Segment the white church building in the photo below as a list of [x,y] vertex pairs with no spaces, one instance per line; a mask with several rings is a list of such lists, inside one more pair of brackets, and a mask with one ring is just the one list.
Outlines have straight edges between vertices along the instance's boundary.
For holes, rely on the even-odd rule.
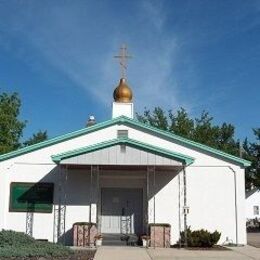
[[202,229],[221,232],[220,245],[226,241],[238,244],[247,244],[245,209],[245,168],[250,165],[250,162],[201,144],[139,122],[135,119],[132,98],[132,91],[123,77],[114,92],[114,101],[112,105],[112,118],[106,121],[90,125],[80,130],[62,135],[0,156],[0,229],[13,230],[25,232],[36,238],[55,242],[64,237],[67,244],[72,244],[72,228],[75,223],[94,223],[99,234],[147,234],[150,224],[168,224],[171,228],[170,244],[175,244],[179,239],[181,231],[190,226],[192,230]]

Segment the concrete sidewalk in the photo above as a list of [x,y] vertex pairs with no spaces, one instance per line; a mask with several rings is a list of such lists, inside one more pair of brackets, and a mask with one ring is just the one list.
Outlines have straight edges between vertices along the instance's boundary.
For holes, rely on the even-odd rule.
[[251,258],[252,259],[257,259],[259,260],[260,258],[260,248],[258,248],[248,245],[247,245],[243,247],[236,247],[232,248],[232,250],[240,254]]
[[149,249],[136,247],[121,247],[107,246],[103,246],[98,249],[96,254],[94,260],[175,260],[198,259],[202,259],[237,260],[260,260],[260,249],[249,246],[240,247],[232,248],[232,250],[191,250],[177,249],[167,248],[169,249],[162,248],[158,248],[154,249],[150,248]]
[[251,233],[247,233],[247,238],[248,244],[255,247],[260,248],[260,232],[253,232]]
[[115,247],[117,246],[103,246],[98,248],[94,258],[94,260],[121,260],[151,260],[150,256],[147,253],[146,249],[140,247],[136,247],[124,246],[126,247],[121,246]]

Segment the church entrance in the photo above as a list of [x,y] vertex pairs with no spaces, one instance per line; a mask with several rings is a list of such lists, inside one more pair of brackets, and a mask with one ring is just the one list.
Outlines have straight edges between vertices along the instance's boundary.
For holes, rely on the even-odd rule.
[[141,234],[143,230],[143,193],[142,189],[130,188],[101,188],[101,233],[118,234],[126,235],[131,234]]

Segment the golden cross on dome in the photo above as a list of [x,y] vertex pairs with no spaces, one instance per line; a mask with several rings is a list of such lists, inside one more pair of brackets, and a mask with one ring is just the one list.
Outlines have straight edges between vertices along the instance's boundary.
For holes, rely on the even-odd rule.
[[125,78],[126,79],[127,62],[127,58],[128,59],[133,57],[129,55],[128,56],[127,47],[124,43],[120,49],[120,51],[119,55],[114,56],[114,58],[118,58],[119,60],[120,67],[121,73],[121,78]]

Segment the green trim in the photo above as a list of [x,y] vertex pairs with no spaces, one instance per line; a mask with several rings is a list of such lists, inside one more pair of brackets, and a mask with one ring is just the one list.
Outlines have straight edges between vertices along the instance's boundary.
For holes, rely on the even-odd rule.
[[125,121],[126,125],[133,126],[133,125],[137,127],[138,128],[145,129],[151,132],[156,133],[160,136],[169,138],[171,142],[172,141],[178,141],[182,145],[184,144],[192,148],[196,148],[202,151],[203,152],[208,152],[211,154],[216,155],[222,158],[239,164],[245,167],[251,166],[251,162],[247,160],[240,158],[222,151],[194,141],[188,139],[177,135],[170,132],[169,131],[161,130],[155,127],[141,123],[139,121],[132,119],[127,118],[127,121]]
[[2,161],[16,157],[25,154],[56,144],[62,142],[73,139],[74,138],[79,137],[86,134],[105,128],[118,123],[118,122],[120,118],[116,118],[114,119],[99,123],[95,125],[88,127],[69,133],[60,136],[32,145],[1,155],[0,156],[0,161]]
[[169,158],[170,159],[174,159],[182,162],[186,164],[186,165],[190,165],[194,160],[194,158],[178,153],[173,152],[159,147],[146,144],[132,139],[126,138],[116,138],[118,139],[114,139],[89,146],[78,149],[73,150],[63,153],[51,156],[53,161],[56,163],[58,163],[63,160],[84,154],[88,153],[107,148],[112,146],[124,144],[144,151],[150,152],[154,154]]
[[38,150],[49,146],[81,136],[107,127],[118,124],[126,125],[150,132],[159,135],[160,137],[167,138],[171,141],[179,142],[182,145],[186,145],[194,149],[195,148],[200,150],[203,152],[207,152],[214,155],[218,156],[223,159],[236,163],[245,167],[250,166],[252,162],[237,157],[226,153],[216,149],[187,139],[183,137],[173,134],[167,131],[164,131],[148,125],[138,122],[140,121],[123,116],[121,116],[114,119],[103,122],[83,129],[54,138],[46,141],[23,148],[0,156],[0,162],[11,158]]

